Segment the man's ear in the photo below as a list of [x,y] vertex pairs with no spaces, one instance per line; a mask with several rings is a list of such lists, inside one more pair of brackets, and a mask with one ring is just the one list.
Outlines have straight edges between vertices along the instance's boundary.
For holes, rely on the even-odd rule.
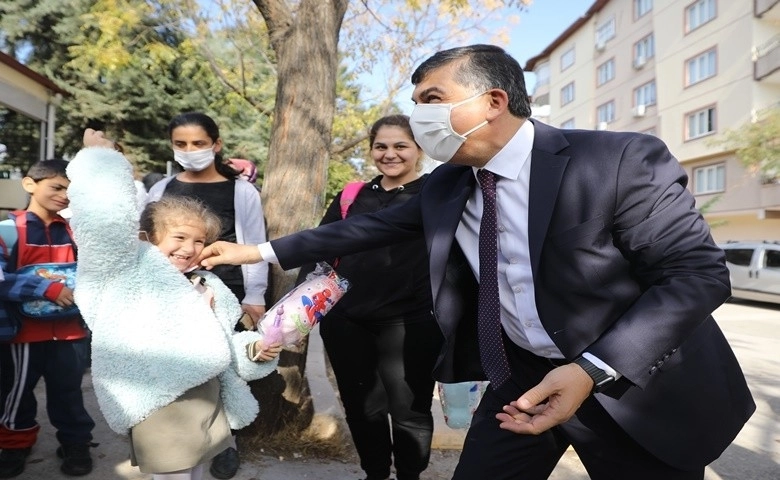
[[489,109],[487,115],[487,120],[491,121],[508,111],[508,94],[503,90],[495,88],[488,92],[490,98]]
[[33,194],[35,189],[37,185],[36,181],[30,177],[24,177],[22,180],[22,184],[23,188],[27,193],[32,194]]

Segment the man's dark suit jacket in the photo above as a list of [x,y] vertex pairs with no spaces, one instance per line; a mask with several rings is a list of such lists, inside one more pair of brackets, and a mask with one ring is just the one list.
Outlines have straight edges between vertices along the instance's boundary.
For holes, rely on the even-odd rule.
[[[696,469],[713,461],[731,442],[756,408],[734,354],[710,313],[730,296],[730,282],[722,251],[714,244],[707,225],[694,206],[684,171],[660,139],[644,134],[556,129],[536,121],[530,178],[528,235],[536,302],[542,325],[569,361],[588,350],[624,376],[616,385],[595,397],[626,432],[661,460],[680,469]],[[424,234],[428,247],[434,312],[446,341],[433,374],[438,381],[455,382],[485,378],[479,363],[476,323],[476,280],[454,238],[465,204],[476,184],[472,168],[446,164],[434,169],[420,194],[404,205],[291,235],[270,242],[283,269],[375,247]]]

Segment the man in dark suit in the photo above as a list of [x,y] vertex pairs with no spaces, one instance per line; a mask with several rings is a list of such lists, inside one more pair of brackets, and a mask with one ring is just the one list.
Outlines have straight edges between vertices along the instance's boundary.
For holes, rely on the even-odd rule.
[[[573,445],[592,479],[702,480],[706,465],[721,455],[756,408],[737,360],[710,313],[730,296],[729,276],[722,251],[713,243],[707,224],[695,208],[684,171],[660,139],[643,134],[556,129],[531,119],[521,66],[497,46],[476,45],[437,52],[413,73],[415,110],[410,117],[417,141],[429,156],[447,163],[434,170],[421,193],[404,205],[280,238],[256,247],[218,243],[206,248],[204,265],[270,260],[286,268],[425,235],[435,314],[446,341],[433,374],[441,382],[492,379],[474,417],[454,476],[456,480],[546,479],[568,446]],[[493,233],[480,240],[480,231]]]

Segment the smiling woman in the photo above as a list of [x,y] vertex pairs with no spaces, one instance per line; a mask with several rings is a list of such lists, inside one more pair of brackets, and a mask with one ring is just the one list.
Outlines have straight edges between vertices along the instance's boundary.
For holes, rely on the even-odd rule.
[[[425,245],[421,239],[339,258],[336,271],[350,281],[351,289],[331,310],[320,324],[320,333],[335,375],[350,431],[368,479],[387,480],[393,462],[399,480],[416,480],[429,464],[433,427],[431,409],[434,383],[431,373],[441,342],[440,332],[432,316]],[[386,209],[406,202],[419,192],[428,176],[419,176],[424,154],[414,139],[407,115],[390,115],[375,122],[369,132],[370,155],[381,174],[361,188],[345,215],[350,217]],[[342,220],[341,201],[349,195],[346,188],[332,202],[320,224]],[[303,267],[299,280],[312,268]]]

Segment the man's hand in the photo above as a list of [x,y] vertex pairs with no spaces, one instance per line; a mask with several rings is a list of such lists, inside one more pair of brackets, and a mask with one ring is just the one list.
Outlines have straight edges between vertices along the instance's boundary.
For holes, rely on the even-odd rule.
[[115,149],[115,142],[109,139],[104,137],[104,132],[95,130],[90,128],[87,128],[84,133],[83,138],[83,143],[84,147],[104,147],[108,148]]
[[209,270],[215,266],[223,264],[239,265],[244,264],[257,263],[263,260],[256,245],[241,245],[229,242],[222,241],[218,241],[206,247],[205,247],[198,258],[197,262],[204,267]]
[[537,435],[557,425],[564,423],[574,415],[584,401],[591,393],[594,383],[590,376],[577,364],[569,364],[554,369],[548,373],[540,383],[525,393],[515,401],[503,407],[504,413],[497,413],[496,417],[501,423],[499,427],[519,434],[530,434]]

